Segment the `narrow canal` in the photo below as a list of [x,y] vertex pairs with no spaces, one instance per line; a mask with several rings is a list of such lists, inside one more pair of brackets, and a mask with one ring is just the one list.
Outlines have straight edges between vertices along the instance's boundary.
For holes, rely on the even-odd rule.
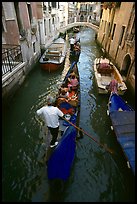
[[[62,195],[55,195],[50,193],[46,170],[46,165],[41,165],[38,161],[38,156],[41,143],[40,141],[41,127],[35,119],[35,111],[44,104],[45,97],[50,93],[56,93],[59,85],[61,83],[70,64],[69,60],[67,56],[64,68],[54,73],[48,73],[41,70],[38,63],[26,79],[23,85],[3,112],[2,117],[2,129],[3,133],[2,144],[2,200],[8,202],[28,202],[50,202],[54,201],[67,202],[117,202],[121,201],[125,202],[129,201],[130,202],[135,200],[135,194],[134,177],[130,169],[128,169],[126,162],[121,149],[118,144],[114,133],[110,128],[110,120],[106,112],[107,109],[108,95],[98,95],[94,77],[93,66],[94,59],[100,56],[101,52],[95,41],[95,34],[93,30],[87,28],[81,30],[79,34],[81,42],[81,53],[78,65],[80,74],[81,92],[81,105],[80,126],[93,137],[101,143],[106,145],[113,150],[113,154],[111,154],[102,148],[89,137],[85,135],[83,138],[77,141],[76,154],[70,177],[66,184],[65,189]],[[130,103],[134,109],[135,104],[134,99],[129,89],[126,94],[122,97]]]

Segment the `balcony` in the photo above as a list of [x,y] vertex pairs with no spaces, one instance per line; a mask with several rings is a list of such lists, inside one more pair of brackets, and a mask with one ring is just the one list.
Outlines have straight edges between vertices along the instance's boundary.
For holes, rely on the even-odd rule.
[[12,72],[14,68],[18,65],[23,62],[22,56],[21,49],[20,45],[13,45],[3,44],[2,47],[2,76],[6,75],[8,73]]

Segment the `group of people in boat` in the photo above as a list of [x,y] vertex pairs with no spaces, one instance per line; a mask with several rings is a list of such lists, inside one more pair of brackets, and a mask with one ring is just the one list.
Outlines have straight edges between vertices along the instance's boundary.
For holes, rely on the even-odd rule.
[[60,103],[65,102],[66,102],[74,106],[77,106],[78,100],[77,90],[78,88],[79,82],[77,74],[73,71],[69,74],[69,75],[65,83],[65,84],[62,85],[59,91],[59,93],[57,97],[57,104],[59,107]]

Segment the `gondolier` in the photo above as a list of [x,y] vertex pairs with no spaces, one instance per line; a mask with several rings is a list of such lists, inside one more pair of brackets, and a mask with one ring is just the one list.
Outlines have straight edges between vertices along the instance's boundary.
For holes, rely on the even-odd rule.
[[75,40],[72,36],[72,38],[70,38],[69,42],[70,40],[70,49],[73,53]]
[[37,115],[43,115],[44,120],[48,128],[49,129],[52,136],[52,139],[50,143],[50,147],[53,147],[57,145],[58,144],[57,140],[59,129],[59,117],[63,117],[64,113],[58,108],[54,106],[55,99],[51,96],[48,96],[47,99],[47,105],[43,107],[36,111]]

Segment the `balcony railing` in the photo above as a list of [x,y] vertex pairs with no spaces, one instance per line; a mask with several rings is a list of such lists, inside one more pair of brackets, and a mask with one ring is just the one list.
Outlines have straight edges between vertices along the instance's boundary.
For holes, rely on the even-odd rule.
[[2,76],[3,76],[8,73],[12,72],[15,67],[19,64],[23,62],[22,56],[21,49],[20,45],[11,45],[3,44],[2,47]]

